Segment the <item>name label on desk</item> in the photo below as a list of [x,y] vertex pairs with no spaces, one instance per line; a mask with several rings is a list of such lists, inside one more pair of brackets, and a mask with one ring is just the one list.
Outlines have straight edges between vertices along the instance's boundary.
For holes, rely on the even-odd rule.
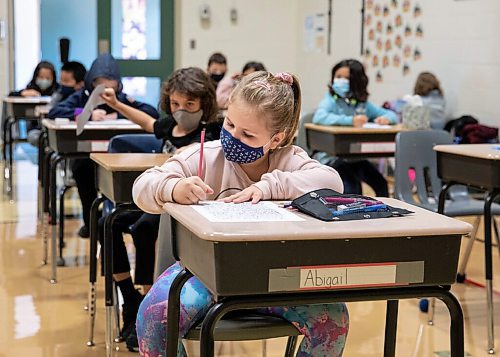
[[338,266],[324,267],[308,267],[300,269],[300,289],[326,289],[346,287],[380,286],[383,285],[392,285],[396,283],[396,264],[359,265]]
[[334,289],[348,288],[392,286],[407,285],[417,283],[422,283],[424,280],[424,261],[415,261],[411,262],[391,262],[360,264],[328,265],[318,266],[308,266],[290,267],[283,269],[269,269],[269,291],[286,291],[309,290]]

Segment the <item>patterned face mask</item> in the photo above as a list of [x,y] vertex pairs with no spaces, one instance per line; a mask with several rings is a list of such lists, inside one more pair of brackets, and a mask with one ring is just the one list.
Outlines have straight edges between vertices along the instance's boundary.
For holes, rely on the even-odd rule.
[[243,143],[239,140],[235,138],[222,126],[220,138],[221,143],[226,160],[234,162],[240,164],[246,164],[251,163],[255,161],[264,156],[264,148],[267,144],[263,146],[255,148],[247,145]]

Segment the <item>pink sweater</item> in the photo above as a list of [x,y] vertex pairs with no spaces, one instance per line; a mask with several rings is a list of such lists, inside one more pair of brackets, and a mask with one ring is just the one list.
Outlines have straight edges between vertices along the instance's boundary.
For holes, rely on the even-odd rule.
[[[333,168],[323,165],[312,159],[299,147],[293,146],[277,149],[270,154],[268,172],[261,176],[261,180],[257,182],[252,181],[238,164],[225,160],[220,141],[206,142],[204,148],[204,158],[202,179],[214,190],[214,194],[206,199],[212,200],[223,190],[230,188],[243,189],[255,184],[263,193],[263,200],[291,200],[303,194],[316,189],[329,188],[342,192],[343,186],[340,176]],[[172,191],[177,182],[184,178],[197,175],[199,156],[199,145],[195,145],[172,157],[161,166],[149,169],[137,178],[133,186],[133,194],[134,202],[143,210],[150,213],[162,213],[164,204],[172,201]],[[238,190],[229,190],[218,197],[222,198],[234,194]]]

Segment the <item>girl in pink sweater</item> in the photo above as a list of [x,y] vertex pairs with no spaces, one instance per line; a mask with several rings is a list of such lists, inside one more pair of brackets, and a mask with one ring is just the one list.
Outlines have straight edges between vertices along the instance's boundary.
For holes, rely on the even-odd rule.
[[[261,200],[291,200],[309,191],[321,188],[330,188],[341,192],[343,188],[341,179],[336,171],[309,158],[302,149],[291,145],[299,121],[301,102],[300,86],[296,77],[286,73],[272,74],[261,71],[248,75],[240,82],[231,95],[228,110],[221,133],[221,140],[207,143],[204,149],[204,163],[201,177],[197,176],[199,153],[199,145],[190,148],[168,160],[163,166],[149,169],[137,179],[133,188],[134,201],[142,209],[151,213],[161,213],[165,203],[195,204],[202,200],[222,199],[226,202],[238,203],[248,201],[256,203]],[[348,314],[345,304],[326,304],[290,307],[259,309],[262,313],[278,316],[292,322],[304,336],[296,356],[342,356],[348,329]],[[137,321],[137,331],[141,356],[163,356],[165,351],[167,297],[171,283],[182,268],[175,263],[158,278],[140,306]],[[180,336],[184,335],[208,310],[214,302],[212,295],[194,276],[184,286],[181,296]],[[184,357],[185,351],[179,340],[179,354]]]

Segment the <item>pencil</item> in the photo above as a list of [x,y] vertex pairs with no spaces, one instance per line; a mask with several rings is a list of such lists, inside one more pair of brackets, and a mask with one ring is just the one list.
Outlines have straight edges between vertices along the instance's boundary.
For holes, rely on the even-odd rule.
[[203,129],[200,136],[200,152],[198,170],[198,175],[201,179],[202,178],[202,174],[203,158],[203,153],[205,137],[205,129]]

